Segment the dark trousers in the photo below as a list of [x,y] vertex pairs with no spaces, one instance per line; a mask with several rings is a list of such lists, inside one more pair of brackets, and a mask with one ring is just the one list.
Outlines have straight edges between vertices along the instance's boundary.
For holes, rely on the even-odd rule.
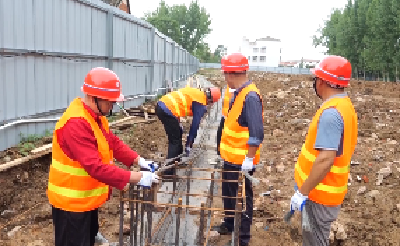
[[[175,117],[169,115],[160,108],[161,107],[156,106],[156,114],[158,118],[162,123],[163,125],[168,138],[168,150],[167,159],[173,158],[178,156],[183,153],[182,136],[183,132],[182,132],[180,127],[179,122]],[[174,171],[173,169],[168,169],[165,173],[165,175],[173,175]]]
[[94,246],[95,242],[95,238],[99,230],[98,217],[98,209],[90,211],[84,212],[70,212],[66,211],[53,207],[52,208],[52,215],[53,223],[55,234],[55,246]]
[[217,154],[220,155],[220,148],[219,150],[221,140],[222,132],[224,125],[225,118],[223,117],[221,117],[220,125],[219,126],[217,132]]
[[[249,179],[245,178],[246,205],[246,212],[241,214],[241,221],[239,237],[240,245],[248,245],[251,236],[250,232],[253,216],[253,193],[252,184]],[[235,197],[237,196],[238,187],[238,183],[232,182],[222,182],[222,196]],[[224,210],[236,210],[236,198],[224,198]],[[238,180],[239,174],[238,172],[223,172],[221,177],[225,180]],[[234,231],[234,217],[227,217],[223,219],[225,225],[229,231]],[[236,171],[240,170],[239,165],[237,168],[232,166],[233,165],[224,164],[224,171]],[[234,212],[225,212],[226,215],[234,215]],[[254,171],[248,172],[252,176]]]

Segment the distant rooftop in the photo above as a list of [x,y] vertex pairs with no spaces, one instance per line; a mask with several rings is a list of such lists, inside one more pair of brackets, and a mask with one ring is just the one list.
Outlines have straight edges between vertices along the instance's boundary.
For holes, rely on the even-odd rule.
[[250,42],[248,38],[247,39],[244,35],[243,40],[244,40],[248,42],[249,42],[249,44],[253,45],[256,44],[257,41],[266,41],[281,42],[281,40],[279,39],[273,38],[269,36],[268,36],[264,38],[259,38],[254,41],[255,42]]
[[[321,61],[319,60],[305,59],[303,59],[303,63],[304,62],[313,62],[317,63]],[[300,63],[302,60],[288,60],[286,61],[283,62],[292,63]]]

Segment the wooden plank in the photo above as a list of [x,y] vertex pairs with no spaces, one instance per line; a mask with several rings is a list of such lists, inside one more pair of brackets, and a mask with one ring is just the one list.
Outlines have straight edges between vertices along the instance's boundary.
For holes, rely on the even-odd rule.
[[[51,143],[36,148],[31,151],[29,155],[24,157],[15,159],[4,164],[0,164],[0,172],[10,169],[10,168],[18,166],[27,162],[31,160],[36,159],[52,152],[52,145]],[[110,127],[117,127],[121,125],[125,125],[127,124],[131,125],[135,124],[148,123],[156,121],[156,119],[150,119],[146,120],[144,119],[140,119],[134,116],[130,116],[110,123]]]

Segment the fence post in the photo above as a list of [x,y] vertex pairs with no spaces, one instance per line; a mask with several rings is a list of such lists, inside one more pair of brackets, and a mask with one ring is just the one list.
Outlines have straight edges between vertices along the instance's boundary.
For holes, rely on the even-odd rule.
[[178,87],[181,79],[181,75],[180,60],[180,52],[181,54],[180,50],[180,46],[179,45],[177,50],[178,52],[177,62],[178,70],[178,81],[176,87]]
[[106,45],[107,65],[110,70],[114,69],[113,68],[113,41],[114,37],[113,32],[113,11],[111,6],[110,6],[107,11],[106,26]]
[[171,61],[172,66],[170,67],[172,67],[171,78],[171,84],[173,88],[174,86],[173,84],[174,80],[174,75],[176,74],[175,65],[175,51],[176,47],[174,41],[171,46],[172,52],[172,63]]
[[151,32],[151,58],[150,71],[151,69],[150,76],[150,88],[148,92],[146,93],[151,94],[152,91],[153,92],[154,81],[155,73],[155,38],[156,32],[155,34],[155,29],[156,28],[152,27]]
[[[167,37],[165,37],[164,40],[164,67],[163,84],[163,88],[167,88],[167,67],[168,69],[167,62]],[[166,95],[167,90],[164,90]]]

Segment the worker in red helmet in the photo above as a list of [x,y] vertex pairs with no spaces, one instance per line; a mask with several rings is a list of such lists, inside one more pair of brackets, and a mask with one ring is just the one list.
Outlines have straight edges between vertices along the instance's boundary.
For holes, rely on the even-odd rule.
[[[216,87],[208,88],[204,90],[197,88],[185,87],[167,94],[160,98],[156,107],[156,114],[157,116],[163,124],[168,138],[168,148],[167,159],[171,159],[180,156],[183,152],[183,147],[182,140],[183,130],[180,121],[180,117],[193,116],[191,125],[185,147],[185,155],[189,156],[192,147],[198,131],[202,117],[204,116],[207,110],[207,106],[216,102],[220,99],[221,95],[220,89]],[[162,174],[164,176],[163,181],[172,180],[170,175],[175,175],[175,170],[173,168],[165,170]],[[168,165],[174,163],[172,160]]]
[[312,246],[328,246],[331,223],[336,220],[347,191],[348,179],[351,159],[355,149],[358,135],[357,114],[351,101],[344,89],[348,86],[352,72],[351,64],[348,60],[340,56],[327,56],[312,70],[315,94],[324,101],[313,118],[297,161],[295,168],[295,193],[291,199],[291,212],[305,210],[310,224],[310,230],[303,230],[302,234],[303,240],[303,245]]
[[[221,61],[221,68],[224,74],[228,87],[234,89],[233,95],[230,101],[222,132],[219,148],[221,157],[224,161],[223,171],[237,171],[235,172],[222,172],[222,180],[238,180],[239,176],[239,171],[243,171],[253,175],[256,166],[260,160],[260,151],[264,137],[263,118],[263,110],[262,97],[259,90],[254,83],[248,79],[247,73],[249,66],[247,58],[239,53],[235,53],[228,56]],[[231,217],[225,217],[223,223],[212,228],[223,235],[232,234],[234,227],[234,218],[229,215],[235,214],[227,211],[235,210],[235,197],[237,196],[238,186],[238,182],[222,182],[222,194],[224,197],[224,206],[225,214]],[[245,178],[246,207],[241,216],[241,221],[239,239],[239,246],[245,246],[249,245],[251,228],[253,215],[253,192],[252,185],[249,179]],[[231,245],[230,241],[227,245]]]
[[[158,177],[153,171],[159,167],[151,161],[147,161],[132,150],[110,131],[108,121],[105,116],[110,112],[116,102],[121,101],[125,98],[121,93],[121,85],[118,76],[112,71],[106,68],[99,67],[91,70],[87,75],[81,89],[85,95],[84,98],[77,98],[72,101],[57,123],[53,134],[52,157],[49,173],[48,187],[46,192],[52,208],[52,215],[55,234],[55,246],[68,246],[72,245],[93,246],[97,238],[106,241],[99,232],[98,215],[98,208],[109,199],[112,191],[111,186],[121,190],[130,183],[146,187],[150,187],[154,183],[158,182]],[[138,164],[147,171],[135,172],[125,170],[114,165],[114,158],[129,167],[133,164]]]

